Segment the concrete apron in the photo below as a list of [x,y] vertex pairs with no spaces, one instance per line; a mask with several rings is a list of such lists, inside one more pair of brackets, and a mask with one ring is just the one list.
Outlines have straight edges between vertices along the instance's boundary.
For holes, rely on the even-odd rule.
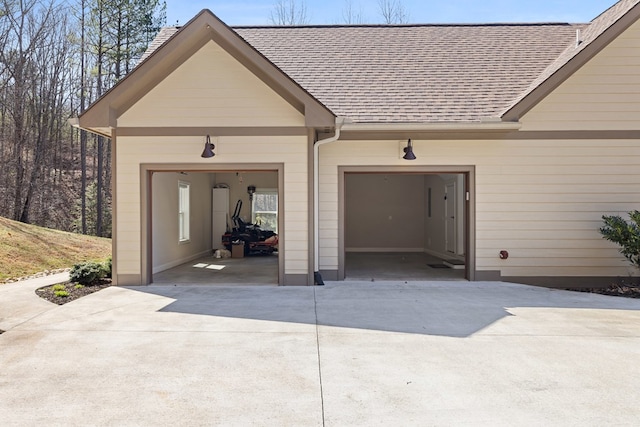
[[634,425],[640,417],[640,371],[637,367],[640,345],[640,301],[503,283],[427,282],[332,282],[323,287],[245,287],[157,286],[107,289],[42,313],[0,335],[0,411],[4,425],[219,425],[492,425]]
[[69,277],[69,273],[61,273],[42,277],[30,279],[18,282],[0,285],[0,330],[5,331],[13,328],[47,311],[57,307],[57,305],[40,298],[36,296],[35,291],[38,288],[68,281]]

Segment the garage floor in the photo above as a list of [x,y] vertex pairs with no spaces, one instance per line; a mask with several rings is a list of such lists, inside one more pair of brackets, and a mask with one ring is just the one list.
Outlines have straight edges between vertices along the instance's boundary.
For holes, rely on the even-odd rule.
[[191,285],[195,284],[212,285],[220,284],[267,285],[278,285],[278,254],[237,258],[217,259],[212,256],[204,257],[158,273],[153,275],[153,284],[160,284]]
[[[153,275],[153,284],[192,285],[196,284],[209,285],[223,285],[232,284],[255,285],[278,285],[278,255],[273,255],[240,258],[218,259],[208,256],[193,261]],[[390,280],[412,281],[437,280],[454,281],[465,280],[465,269],[435,268],[434,265],[443,265],[443,260],[425,253],[346,253],[346,279],[351,280],[381,281]]]
[[436,265],[443,266],[443,260],[434,256],[423,253],[373,253],[347,252],[345,274],[347,280],[403,280],[408,281],[421,280],[465,280],[465,269],[440,268],[432,267]]

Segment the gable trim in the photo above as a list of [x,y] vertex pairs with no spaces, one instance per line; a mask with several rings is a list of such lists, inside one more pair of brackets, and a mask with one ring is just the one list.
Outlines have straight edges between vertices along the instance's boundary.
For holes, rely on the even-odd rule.
[[538,104],[556,89],[570,77],[631,26],[640,18],[640,3],[638,3],[627,12],[563,65],[539,85],[533,89],[514,105],[501,115],[502,120],[507,122],[518,121],[528,112]]
[[335,123],[335,115],[326,107],[249,44],[211,12],[205,9],[177,32],[162,46],[155,51],[129,74],[108,91],[79,116],[79,127],[90,131],[104,134],[104,128],[117,128],[117,119],[170,74],[210,41],[215,42],[298,111],[305,116],[305,126],[310,127],[332,127]]
[[305,136],[308,132],[306,128],[296,127],[118,127],[118,136],[139,137],[158,137],[167,136],[171,137],[212,135],[219,136]]
[[343,130],[340,139],[345,141],[364,140],[405,140],[410,138],[416,140],[490,141],[525,140],[640,140],[640,130],[629,130],[577,131],[573,130],[567,131],[473,131],[401,131],[391,132],[387,131],[371,132],[356,132]]

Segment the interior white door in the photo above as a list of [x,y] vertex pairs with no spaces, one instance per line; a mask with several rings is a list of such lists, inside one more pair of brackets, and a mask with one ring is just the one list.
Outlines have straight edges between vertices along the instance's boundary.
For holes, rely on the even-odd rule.
[[457,235],[456,224],[457,186],[455,181],[445,184],[445,247],[446,251],[455,254],[456,252]]

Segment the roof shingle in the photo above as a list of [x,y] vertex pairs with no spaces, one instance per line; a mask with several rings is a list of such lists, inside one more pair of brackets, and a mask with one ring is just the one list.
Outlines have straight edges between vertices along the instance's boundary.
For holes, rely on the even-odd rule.
[[436,25],[368,26],[280,27],[243,27],[234,29],[242,37],[336,114],[361,123],[392,123],[474,121],[495,116],[532,82],[567,46],[575,37],[576,28],[584,27],[566,24],[508,25]]
[[[344,116],[356,123],[400,123],[471,122],[498,118],[543,83],[637,4],[640,0],[622,0],[588,24],[545,23],[537,24],[420,25],[291,26],[283,27],[234,27],[236,33],[338,116]],[[164,28],[145,54],[144,59],[177,32],[178,28]],[[580,30],[582,42],[576,46],[576,30]]]
[[[555,73],[567,64],[581,52],[589,46],[609,28],[640,3],[640,0],[622,0],[617,3],[594,19],[591,23],[582,30],[558,57],[545,68],[543,72],[526,87],[508,106],[502,113],[504,113],[518,103]],[[578,44],[578,36],[580,40]]]

